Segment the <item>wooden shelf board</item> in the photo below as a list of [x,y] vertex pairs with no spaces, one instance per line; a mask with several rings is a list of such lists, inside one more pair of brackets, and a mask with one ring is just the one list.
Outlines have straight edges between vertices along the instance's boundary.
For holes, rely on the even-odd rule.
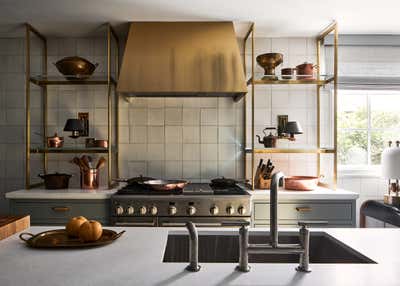
[[68,147],[64,148],[65,147],[61,148],[31,148],[30,151],[32,153],[108,153],[108,148],[77,148],[73,147],[69,148]]
[[[317,149],[319,148],[311,149],[305,149],[285,148],[266,148],[262,149],[254,149],[254,153],[259,154],[263,154],[282,153],[299,153],[312,154],[325,153],[329,153],[334,154],[336,150],[332,149]],[[251,154],[253,150],[249,149],[246,149],[245,152]]]
[[[289,85],[293,84],[300,85],[325,85],[333,81],[335,77],[327,77],[323,76],[324,79],[315,79],[311,80],[305,79],[301,80],[293,79],[280,79],[276,80],[260,79],[255,79],[254,82],[255,85],[280,85],[278,84],[285,85]],[[247,81],[247,85],[251,85],[252,83],[252,78],[251,78]]]

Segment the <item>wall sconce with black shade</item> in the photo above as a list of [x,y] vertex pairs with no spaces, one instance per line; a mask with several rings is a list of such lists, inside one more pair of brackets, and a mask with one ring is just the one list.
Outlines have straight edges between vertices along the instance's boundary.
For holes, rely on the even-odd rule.
[[287,139],[291,141],[295,141],[296,139],[294,136],[294,135],[303,134],[303,131],[301,126],[299,122],[297,121],[288,121],[285,126],[284,132],[288,137]]
[[65,131],[71,131],[72,133],[69,137],[76,139],[76,138],[80,137],[80,132],[84,131],[84,121],[79,119],[68,119],[65,125],[64,130]]

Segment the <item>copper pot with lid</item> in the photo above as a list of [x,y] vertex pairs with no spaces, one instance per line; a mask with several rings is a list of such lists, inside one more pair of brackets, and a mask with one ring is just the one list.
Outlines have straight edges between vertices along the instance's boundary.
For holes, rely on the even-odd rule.
[[55,172],[57,173],[45,174],[39,174],[38,176],[44,180],[45,188],[48,189],[67,189],[69,185],[69,179],[70,179],[72,175],[68,174],[60,173]]
[[314,79],[314,68],[318,68],[318,66],[311,63],[303,62],[305,63],[296,66],[296,78],[301,80],[302,79]]
[[55,133],[54,136],[49,136],[46,138],[47,142],[47,147],[50,148],[59,148],[63,147],[64,139],[64,137],[61,137],[56,134],[58,133]]

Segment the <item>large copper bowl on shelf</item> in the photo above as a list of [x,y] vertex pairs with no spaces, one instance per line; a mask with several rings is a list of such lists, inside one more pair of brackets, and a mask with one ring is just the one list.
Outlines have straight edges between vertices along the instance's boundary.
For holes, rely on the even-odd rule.
[[73,80],[86,79],[90,77],[93,73],[98,65],[98,63],[94,64],[87,60],[83,58],[76,56],[66,57],[54,63],[60,73],[64,75],[68,80]]
[[272,79],[276,78],[275,73],[275,68],[281,64],[283,63],[283,54],[279,53],[265,53],[267,54],[262,54],[257,56],[256,59],[257,63],[264,69],[264,75],[266,78],[270,78]]

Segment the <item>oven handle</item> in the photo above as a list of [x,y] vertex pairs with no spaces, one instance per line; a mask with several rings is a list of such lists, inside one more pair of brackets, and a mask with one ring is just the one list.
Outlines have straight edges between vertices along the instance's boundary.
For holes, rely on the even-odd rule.
[[[183,223],[177,222],[161,222],[161,226],[178,227],[182,227],[186,226],[186,223],[182,222]],[[221,227],[222,225],[222,223],[202,223],[192,222],[196,225],[194,226],[208,227],[206,226],[213,227]]]
[[114,225],[117,226],[155,226],[155,223],[153,222],[115,222]]

